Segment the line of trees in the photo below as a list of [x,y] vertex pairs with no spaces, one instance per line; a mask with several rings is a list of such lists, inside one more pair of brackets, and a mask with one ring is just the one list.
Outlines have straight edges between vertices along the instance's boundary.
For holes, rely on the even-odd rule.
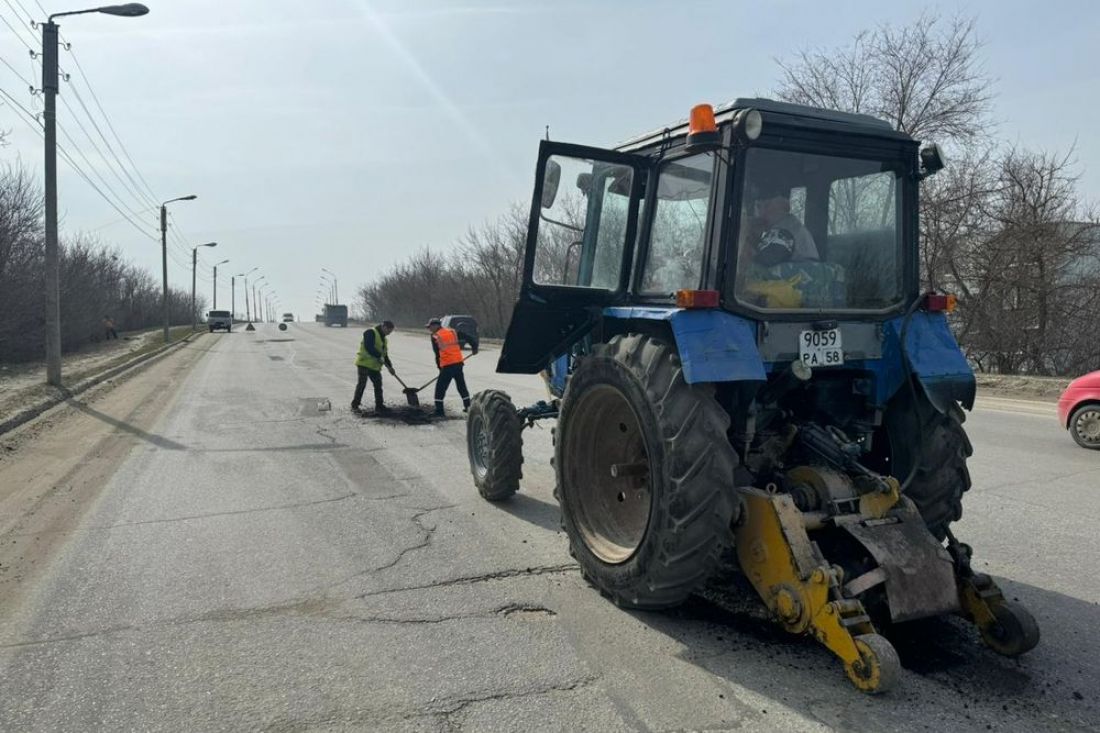
[[[994,94],[992,78],[985,72],[974,19],[925,15],[905,27],[884,26],[861,33],[841,48],[801,50],[779,64],[778,98],[800,104],[873,115],[921,140],[938,142],[948,153],[949,167],[924,182],[920,224],[923,286],[957,294],[960,303],[952,322],[962,347],[979,370],[1006,373],[1075,374],[1100,367],[1100,220],[1095,209],[1079,198],[1073,156],[1003,145],[990,118]],[[407,325],[419,324],[432,315],[469,312],[480,320],[485,335],[502,336],[519,289],[527,224],[527,208],[514,204],[495,220],[469,230],[447,254],[426,247],[359,290],[357,307],[368,318],[386,317]]]
[[[21,362],[44,358],[45,329],[43,196],[38,184],[25,168],[15,165],[0,167],[0,363]],[[78,234],[61,241],[59,262],[62,342],[63,351],[69,351],[104,336],[103,318],[111,317],[118,331],[137,330],[162,324],[162,291],[159,279],[149,272],[124,261],[116,250],[88,236]],[[191,322],[190,291],[169,290],[170,321],[177,324]],[[204,303],[196,303],[196,310],[202,311]]]

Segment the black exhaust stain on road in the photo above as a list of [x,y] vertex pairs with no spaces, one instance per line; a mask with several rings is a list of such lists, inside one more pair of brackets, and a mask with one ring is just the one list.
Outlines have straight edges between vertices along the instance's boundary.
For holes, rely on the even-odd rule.
[[283,361],[285,357],[274,355],[268,355],[268,358],[273,361]]

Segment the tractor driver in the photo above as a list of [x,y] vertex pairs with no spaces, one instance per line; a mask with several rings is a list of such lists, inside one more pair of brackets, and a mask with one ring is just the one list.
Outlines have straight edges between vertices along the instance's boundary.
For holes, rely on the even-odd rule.
[[763,307],[800,307],[804,302],[803,286],[809,280],[799,263],[818,263],[820,258],[814,238],[799,218],[791,212],[790,185],[771,181],[766,183],[749,184],[742,219],[737,280],[738,296]]
[[748,219],[747,226],[742,228],[742,258],[758,266],[769,267],[785,262],[818,261],[819,255],[813,236],[798,217],[791,213],[790,187],[774,183],[768,186],[758,186],[753,207],[753,216]]

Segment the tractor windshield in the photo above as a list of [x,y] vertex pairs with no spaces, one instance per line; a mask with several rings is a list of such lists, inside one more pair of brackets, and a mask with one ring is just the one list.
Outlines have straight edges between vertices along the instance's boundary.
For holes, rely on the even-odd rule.
[[850,158],[753,147],[747,151],[739,231],[736,243],[737,269],[734,281],[734,299],[748,306],[771,310],[884,310],[899,304],[903,294],[902,222],[901,218],[904,177],[899,162]]

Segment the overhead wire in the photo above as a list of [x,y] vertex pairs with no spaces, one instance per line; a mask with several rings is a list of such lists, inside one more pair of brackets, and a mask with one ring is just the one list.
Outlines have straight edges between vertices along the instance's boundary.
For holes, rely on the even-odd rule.
[[[59,154],[82,179],[122,217],[143,235],[156,241],[156,237],[136,222],[125,212],[106,194],[95,183],[69,153],[66,147],[58,143],[57,148]],[[34,113],[29,110],[5,89],[0,88],[0,95],[7,99],[10,105],[24,115],[21,119],[41,137],[45,137],[42,127]]]

